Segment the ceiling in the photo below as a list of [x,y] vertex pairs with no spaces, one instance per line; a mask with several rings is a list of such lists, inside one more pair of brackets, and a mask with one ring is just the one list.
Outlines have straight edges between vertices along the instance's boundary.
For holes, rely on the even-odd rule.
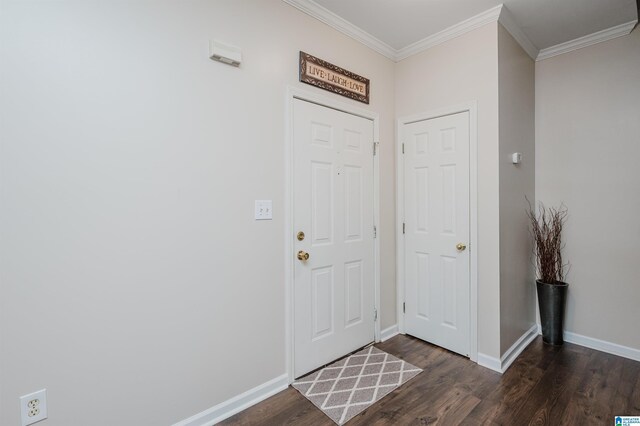
[[400,50],[404,48],[503,3],[511,13],[516,24],[535,47],[540,50],[639,19],[636,0],[314,0],[317,4],[325,8],[396,50]]

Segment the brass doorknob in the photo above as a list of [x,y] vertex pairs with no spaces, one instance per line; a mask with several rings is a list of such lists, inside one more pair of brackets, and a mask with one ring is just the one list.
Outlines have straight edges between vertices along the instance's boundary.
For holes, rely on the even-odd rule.
[[301,250],[297,254],[297,258],[302,261],[304,261],[308,260],[310,256],[309,253],[306,252]]
[[466,249],[466,245],[462,243],[458,243],[456,246],[456,249],[459,251],[464,251]]

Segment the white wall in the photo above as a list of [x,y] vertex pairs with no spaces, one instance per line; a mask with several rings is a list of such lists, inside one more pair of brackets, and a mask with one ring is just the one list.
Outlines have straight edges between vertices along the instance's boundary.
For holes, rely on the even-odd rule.
[[478,251],[478,305],[478,351],[486,355],[499,358],[500,348],[499,297],[500,293],[499,240],[499,220],[498,93],[498,60],[497,23],[494,22],[399,62],[396,67],[396,114],[401,117],[476,100],[478,111],[478,247],[472,248]]
[[[499,95],[499,145],[500,201],[500,348],[502,355],[527,331],[535,324],[535,281],[531,259],[532,251],[532,241],[528,231],[527,206],[526,197],[534,203],[535,197],[535,88],[534,62],[502,25],[498,25]],[[517,165],[512,164],[511,154],[515,152],[523,153],[523,161]]]
[[[393,141],[394,97],[393,63],[349,38],[278,0],[154,1],[139,2],[2,1],[1,19],[0,134],[0,345],[0,425],[19,424],[18,396],[47,387],[50,415],[46,425],[166,425],[185,418],[285,373],[284,274],[284,112],[286,84],[322,92],[297,82],[298,50],[303,50],[371,78],[371,109],[380,113],[381,148],[382,328],[395,324],[394,173]],[[244,64],[238,69],[208,60],[208,40],[215,37],[243,48]],[[274,199],[274,221],[253,221],[253,200]]]
[[564,202],[570,211],[564,239],[566,244],[565,258],[571,263],[565,330],[640,350],[640,312],[637,305],[640,300],[640,273],[638,267],[640,256],[640,223],[638,219],[640,208],[640,169],[638,165],[640,153],[640,32],[637,28],[632,34],[536,63],[536,198],[553,207]]

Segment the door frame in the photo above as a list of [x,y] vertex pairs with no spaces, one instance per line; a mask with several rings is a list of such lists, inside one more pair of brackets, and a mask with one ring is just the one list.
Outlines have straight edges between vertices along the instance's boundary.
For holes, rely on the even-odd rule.
[[406,284],[404,270],[405,259],[403,229],[403,224],[405,219],[404,208],[404,165],[402,149],[402,133],[404,125],[464,112],[469,112],[469,191],[470,222],[468,247],[470,252],[469,331],[469,356],[472,361],[477,362],[478,354],[477,343],[478,305],[477,288],[478,279],[477,222],[477,173],[478,157],[477,134],[477,101],[470,101],[465,103],[402,117],[397,119],[396,136],[396,215],[397,219],[396,238],[396,270],[397,310],[398,332],[405,334],[403,304]]
[[284,225],[285,245],[284,243],[285,275],[285,365],[289,385],[294,381],[294,304],[294,260],[293,255],[295,230],[293,228],[293,183],[294,157],[293,149],[294,101],[298,99],[371,120],[373,124],[373,143],[377,144],[373,168],[374,225],[378,233],[374,241],[374,308],[377,313],[377,317],[374,321],[374,342],[380,342],[380,229],[379,168],[379,114],[317,93],[292,86],[287,86],[285,96],[285,174]]

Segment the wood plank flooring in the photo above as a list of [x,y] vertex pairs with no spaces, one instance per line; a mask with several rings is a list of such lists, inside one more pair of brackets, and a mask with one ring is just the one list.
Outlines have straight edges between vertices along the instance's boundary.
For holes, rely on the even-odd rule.
[[[544,345],[540,336],[526,349],[505,374],[501,375],[471,362],[465,358],[411,337],[401,335],[375,346],[426,370],[351,420],[348,425],[561,425],[614,425],[614,415],[640,416],[640,363],[605,353],[566,343],[560,348]],[[224,421],[222,425],[335,425],[332,421],[292,387]]]

